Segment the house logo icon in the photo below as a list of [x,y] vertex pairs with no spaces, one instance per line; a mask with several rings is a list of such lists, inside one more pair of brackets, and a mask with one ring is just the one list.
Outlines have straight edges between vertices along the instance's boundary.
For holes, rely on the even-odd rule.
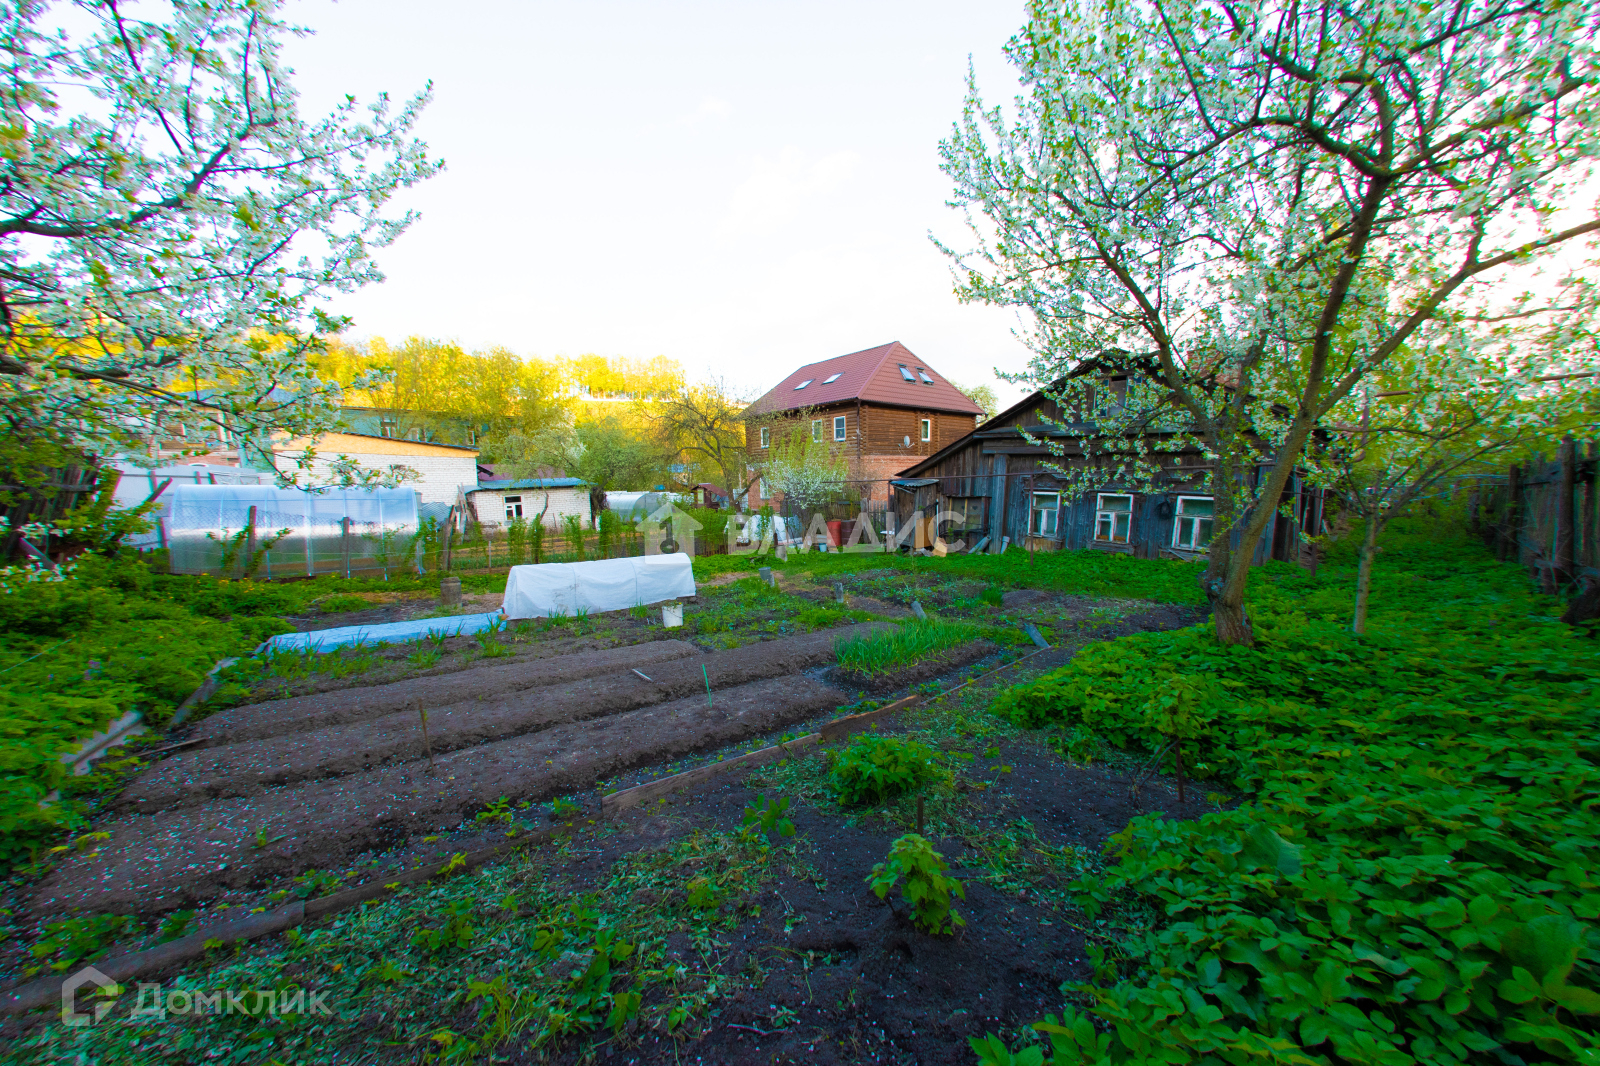
[[73,1027],[83,1027],[99,1021],[114,1004],[108,1000],[95,1004],[92,1015],[78,1011],[76,1007],[77,991],[87,985],[96,986],[99,992],[108,997],[118,994],[122,986],[92,966],[86,966],[68,977],[62,984],[61,1003],[61,1016],[63,1024]]

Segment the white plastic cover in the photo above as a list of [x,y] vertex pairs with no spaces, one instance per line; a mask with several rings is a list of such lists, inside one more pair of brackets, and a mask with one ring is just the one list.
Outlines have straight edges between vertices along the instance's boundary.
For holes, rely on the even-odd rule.
[[601,612],[624,609],[697,594],[689,555],[681,553],[578,563],[554,563],[514,566],[509,573],[502,609],[508,619],[575,615],[578,611]]

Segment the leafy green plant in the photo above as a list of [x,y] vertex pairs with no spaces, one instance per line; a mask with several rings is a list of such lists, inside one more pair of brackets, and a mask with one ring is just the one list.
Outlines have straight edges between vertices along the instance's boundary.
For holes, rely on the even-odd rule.
[[575,514],[563,516],[562,521],[563,532],[567,542],[569,552],[574,554],[580,559],[585,558],[585,530],[582,517]]
[[923,931],[937,934],[949,932],[967,923],[952,909],[951,896],[965,899],[965,890],[960,881],[947,875],[948,864],[924,837],[912,832],[897,839],[891,846],[887,862],[876,864],[866,880],[880,900],[887,898],[889,892],[903,879],[902,895],[912,908],[914,924]]
[[685,886],[685,896],[688,906],[697,910],[708,910],[717,906],[721,898],[716,883],[706,876],[702,875],[690,879]]
[[442,649],[436,645],[428,646],[426,644],[407,656],[407,662],[411,665],[424,669],[429,669],[437,665],[442,657]]
[[933,618],[926,621],[909,621],[890,631],[881,631],[841,640],[835,645],[836,658],[841,668],[866,674],[879,673],[929,657],[947,649],[979,639],[981,633],[979,626],[965,622],[951,622]]
[[830,755],[829,782],[839,803],[845,806],[868,804],[880,805],[892,797],[917,791],[932,784],[949,782],[952,775],[943,766],[944,758],[936,749],[917,741],[865,733],[857,736],[842,750]]
[[980,591],[979,596],[982,602],[994,607],[1000,607],[1003,603],[1004,591],[1001,587],[994,585],[987,585]]
[[330,614],[351,612],[369,609],[373,606],[372,602],[361,596],[352,594],[337,594],[328,597],[318,602],[317,607],[324,613]]
[[163,943],[178,939],[188,934],[196,916],[196,912],[190,909],[176,911],[166,917],[159,928],[157,934],[157,943]]
[[755,802],[744,809],[742,820],[743,832],[752,837],[759,837],[770,845],[775,839],[795,836],[795,828],[791,820],[785,816],[790,804],[787,796],[774,801],[761,794]]
[[440,916],[443,920],[439,926],[423,928],[414,933],[411,942],[414,947],[429,954],[464,950],[472,943],[477,931],[472,921],[473,907],[470,900],[459,900],[447,904]]
[[551,802],[551,817],[557,820],[571,818],[580,814],[582,809],[579,804],[566,797],[559,797]]
[[508,797],[502,796],[487,806],[485,810],[475,815],[475,821],[483,823],[500,821],[508,824],[514,821],[515,816],[510,807]]
[[44,929],[44,935],[30,950],[33,957],[40,960],[51,959],[50,968],[59,971],[74,969],[79,963],[100,958],[114,942],[137,931],[137,921],[129,915],[90,914],[47,924]]

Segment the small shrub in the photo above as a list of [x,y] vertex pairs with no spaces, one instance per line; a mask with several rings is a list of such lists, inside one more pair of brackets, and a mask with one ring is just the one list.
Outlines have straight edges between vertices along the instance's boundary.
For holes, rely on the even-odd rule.
[[902,895],[913,907],[913,923],[923,931],[936,934],[947,933],[967,923],[951,907],[951,895],[965,899],[964,888],[960,881],[947,875],[948,865],[925,837],[912,833],[897,839],[891,846],[887,862],[876,864],[866,880],[880,900],[885,898],[903,877]]
[[881,804],[893,796],[914,792],[932,783],[948,781],[952,775],[942,767],[943,756],[933,748],[916,741],[862,734],[832,758],[829,777],[831,787],[841,805]]
[[984,603],[996,607],[1002,606],[1003,600],[1003,589],[995,585],[990,585],[981,590],[979,597]]
[[412,938],[413,946],[430,954],[453,950],[463,950],[471,944],[477,932],[471,921],[473,907],[470,901],[463,900],[448,904],[442,915],[444,923],[436,928],[427,928],[417,931]]
[[762,794],[757,802],[745,808],[742,819],[743,833],[751,837],[759,836],[771,845],[774,837],[791,837],[795,835],[795,828],[792,822],[784,816],[789,806],[789,799],[785,797],[773,802]]

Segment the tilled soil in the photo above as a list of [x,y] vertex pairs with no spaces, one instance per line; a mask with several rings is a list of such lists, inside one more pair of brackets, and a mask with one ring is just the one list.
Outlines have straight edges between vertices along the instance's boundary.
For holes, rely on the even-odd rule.
[[[760,912],[718,938],[728,946],[715,975],[751,975],[755,987],[738,992],[676,1042],[659,1033],[597,1046],[574,1041],[551,1056],[556,1063],[725,1064],[802,1062],[838,1066],[875,1062],[967,1066],[974,1060],[966,1038],[1006,1032],[1060,1010],[1062,984],[1092,979],[1081,914],[1063,911],[1048,882],[1004,885],[959,839],[931,837],[967,890],[955,906],[967,924],[953,935],[935,936],[914,929],[900,900],[879,901],[864,881],[904,829],[876,816],[845,820],[800,803],[789,811],[816,876],[781,875],[752,901]],[[997,757],[1013,770],[974,798],[979,822],[997,833],[1025,818],[1042,844],[1076,844],[1095,854],[1135,815],[1158,812],[1191,819],[1210,809],[1191,790],[1188,804],[1179,804],[1168,780],[1153,780],[1139,799],[1130,795],[1126,776],[1098,767],[1072,766],[1028,739],[1002,745]],[[703,789],[670,809],[629,812],[623,831],[595,844],[600,849],[568,872],[574,893],[591,887],[619,855],[704,827],[732,826],[760,790],[758,777]],[[668,957],[695,969],[699,956],[687,941],[673,946]],[[524,1050],[508,1048],[513,1063],[542,1061]]]
[[605,675],[675,659],[702,655],[702,650],[682,640],[660,640],[615,648],[506,662],[490,662],[465,669],[366,687],[341,689],[240,706],[214,714],[198,723],[183,739],[201,739],[203,748],[371,719],[410,708],[416,703],[427,709]]
[[540,800],[590,786],[610,774],[776,730],[847,701],[846,691],[799,674],[718,691],[710,701],[703,695],[523,736],[371,771],[151,814],[121,816],[97,827],[111,836],[97,851],[65,861],[44,880],[32,906],[44,913],[81,909],[118,912],[159,912],[192,905],[228,888],[246,887],[311,869],[342,865],[363,851],[397,845],[409,834],[445,827],[503,796],[513,800]]
[[[798,636],[651,665],[648,672],[629,669],[548,687],[530,688],[525,672],[500,679],[521,689],[490,698],[431,708],[425,702],[426,724],[413,709],[322,729],[302,727],[302,731],[177,754],[152,768],[126,789],[118,801],[118,808],[148,811],[205,803],[220,797],[255,795],[269,788],[335,775],[366,772],[388,764],[416,760],[428,749],[437,755],[563,724],[625,712],[705,690],[720,690],[761,679],[795,675],[831,660],[834,635],[871,632],[873,624]],[[386,692],[387,699],[403,699],[403,692]],[[257,714],[272,710],[270,705],[257,705]],[[348,700],[348,692],[327,695]]]

